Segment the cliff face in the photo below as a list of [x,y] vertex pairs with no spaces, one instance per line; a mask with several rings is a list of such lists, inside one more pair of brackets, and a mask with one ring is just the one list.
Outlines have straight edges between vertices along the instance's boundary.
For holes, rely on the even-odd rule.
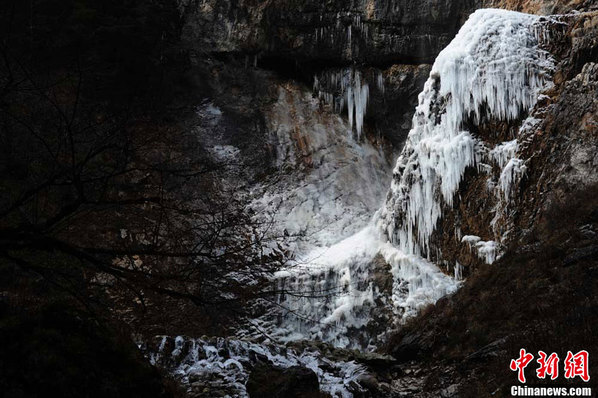
[[394,64],[431,64],[437,55],[452,39],[472,11],[479,8],[500,8],[542,15],[566,13],[572,10],[589,11],[597,7],[592,0],[465,0],[461,1],[431,0],[416,2],[409,0],[390,1],[386,0],[355,0],[350,2],[333,0],[323,2],[308,0],[283,1],[277,0],[222,1],[210,0],[200,2],[188,0],[180,0],[178,4],[184,19],[182,39],[195,54],[235,54],[249,57],[248,62],[274,68],[278,66],[297,70],[306,66],[317,68],[357,64],[375,66],[388,66]]
[[[480,4],[473,0],[455,2],[439,0],[428,1],[423,4],[409,1],[336,1],[322,2],[304,1],[206,1],[202,2],[184,1],[179,4],[183,20],[181,39],[193,62],[200,63],[207,58],[234,60],[241,65],[272,70],[282,77],[294,79],[312,85],[316,76],[323,74],[344,74],[347,67],[362,74],[361,84],[367,84],[369,88],[368,104],[364,106],[365,130],[388,137],[396,148],[400,148],[409,129],[412,110],[427,74],[425,70],[407,66],[393,67],[393,65],[418,65],[431,63],[439,51],[448,44],[469,13]],[[336,98],[347,96],[344,89],[328,85],[322,89]],[[335,112],[347,114],[346,101]],[[384,91],[374,89],[380,82],[381,75]]]
[[393,1],[382,0],[336,1],[321,2],[309,0],[288,1],[268,0],[264,1],[227,1],[181,2],[188,21],[183,31],[183,38],[190,43],[200,52],[222,52],[255,55],[258,63],[279,62],[290,66],[295,62],[305,65],[311,63],[322,65],[347,65],[356,62],[371,65],[401,63],[430,63],[442,48],[448,43],[470,11],[479,5],[473,0],[455,2],[440,0],[429,0],[422,3],[415,3],[409,0]]
[[[283,79],[293,79],[311,87],[317,77],[321,84],[314,88],[315,94],[326,94],[334,99],[329,102],[332,111],[348,118],[347,89],[339,84],[331,84],[322,75],[345,75],[348,69],[361,73],[360,86],[367,85],[369,90],[366,100],[359,111],[363,114],[363,126],[356,134],[361,135],[362,130],[374,135],[381,135],[390,141],[395,149],[400,149],[411,126],[411,119],[418,95],[427,77],[430,65],[441,50],[449,43],[469,14],[479,7],[497,7],[538,14],[564,13],[573,9],[588,10],[596,6],[590,1],[486,1],[470,0],[457,2],[436,0],[423,2],[374,0],[317,2],[306,0],[289,2],[285,1],[199,1],[180,0],[178,5],[181,16],[181,48],[194,65],[206,66],[212,64],[224,65],[229,72],[226,76],[244,76],[250,71],[270,70]],[[210,95],[226,100],[233,87],[225,84]],[[245,108],[256,115],[262,112],[255,102],[246,104]],[[248,87],[242,81],[235,87]],[[355,85],[350,78],[346,85]],[[232,103],[235,99],[234,95],[227,100]]]

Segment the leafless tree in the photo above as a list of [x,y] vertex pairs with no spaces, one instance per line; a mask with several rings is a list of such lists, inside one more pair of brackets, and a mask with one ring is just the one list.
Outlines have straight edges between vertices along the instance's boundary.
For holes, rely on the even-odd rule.
[[110,103],[99,101],[90,94],[96,77],[85,63],[77,59],[68,66],[46,70],[23,58],[21,52],[12,50],[12,38],[7,37],[0,48],[0,140],[3,153],[1,164],[2,194],[0,198],[0,257],[3,264],[35,275],[78,298],[84,305],[91,306],[110,297],[115,302],[128,300],[141,309],[164,299],[183,300],[216,312],[224,306],[236,307],[262,292],[269,273],[281,264],[282,255],[275,250],[266,255],[262,251],[264,235],[267,227],[253,218],[243,202],[219,185],[222,165],[213,162],[196,139],[175,123],[163,122],[135,109],[134,102],[113,111]]

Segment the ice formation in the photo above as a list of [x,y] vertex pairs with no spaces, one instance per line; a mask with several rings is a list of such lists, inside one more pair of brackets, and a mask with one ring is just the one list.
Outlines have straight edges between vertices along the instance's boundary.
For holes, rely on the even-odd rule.
[[[253,204],[258,213],[277,208],[276,220],[292,236],[302,236],[305,244],[292,246],[297,255],[289,267],[276,275],[275,285],[282,293],[272,307],[279,308],[281,312],[268,311],[264,319],[252,320],[268,335],[283,342],[303,338],[328,341],[336,346],[373,349],[383,337],[384,330],[369,326],[375,316],[383,316],[379,308],[389,308],[392,313],[381,323],[385,329],[393,328],[392,320],[402,320],[416,313],[419,308],[455,291],[463,277],[463,267],[456,261],[452,277],[444,273],[430,260],[433,253],[440,261],[442,254],[431,244],[431,238],[443,211],[451,205],[467,167],[482,167],[481,161],[493,164],[485,169],[500,169],[499,175],[488,179],[498,201],[495,220],[503,216],[518,180],[525,172],[525,162],[517,156],[524,141],[521,136],[488,148],[466,128],[490,118],[501,121],[523,118],[536,102],[539,94],[547,85],[552,65],[549,55],[539,48],[539,17],[501,10],[479,10],[472,15],[449,46],[439,55],[421,94],[407,142],[397,162],[386,202],[382,205],[384,164],[382,155],[366,142],[360,142],[370,88],[360,72],[351,68],[326,72],[316,77],[314,87],[320,97],[339,113],[347,108],[350,127],[355,127],[358,140],[348,138],[346,122],[323,120],[297,111],[306,98],[295,98],[289,88],[282,89],[268,128],[276,134],[278,167],[293,169],[300,167],[295,158],[310,159],[310,175],[289,172],[289,179],[262,194]],[[177,337],[170,346],[164,337],[157,350],[149,356],[153,364],[160,363],[189,383],[195,377],[226,391],[232,397],[247,397],[246,384],[252,366],[262,357],[279,367],[302,366],[312,369],[318,376],[322,390],[336,397],[352,397],[358,379],[366,370],[355,361],[329,360],[316,350],[300,350],[268,344],[228,339],[191,339]],[[493,263],[501,254],[501,237],[486,241],[455,226],[455,236],[462,244],[467,245],[486,263]],[[231,161],[238,157],[239,150],[233,146],[214,145],[210,150],[215,159]],[[209,126],[216,126],[222,112],[211,104],[205,104],[197,110]],[[389,273],[392,279],[391,289],[382,288],[378,280],[381,272]],[[384,91],[384,78],[379,72],[372,80],[379,91]],[[538,121],[527,117],[520,132]],[[329,33],[322,27],[316,34],[323,40]],[[381,205],[373,218],[368,215]]]
[[[468,124],[478,124],[482,119],[509,120],[518,119],[536,103],[540,92],[547,86],[552,66],[551,57],[538,46],[538,29],[539,17],[505,10],[485,9],[473,13],[454,39],[439,55],[421,94],[411,130],[403,151],[396,164],[390,199],[380,213],[381,223],[391,240],[407,253],[420,254],[429,258],[433,252],[430,239],[445,206],[450,207],[466,168],[477,165],[483,154],[482,147],[478,141],[467,129]],[[503,148],[497,154],[499,163],[504,162],[509,155]],[[510,152],[514,144],[509,142],[506,146]]]
[[[353,14],[348,11],[346,12],[338,12],[331,22],[329,17],[327,21],[323,21],[323,16],[320,14],[320,25],[316,26],[312,34],[316,42],[322,45],[333,45],[337,42],[344,43],[344,48],[349,59],[353,53],[358,53],[360,41],[355,39],[365,38],[369,37],[369,25],[363,20],[360,13]],[[348,26],[345,22],[349,22]]]
[[455,280],[459,280],[463,279],[463,275],[462,274],[463,268],[461,264],[457,261],[454,267],[454,278]]
[[[345,68],[338,70],[331,70],[321,73],[319,77],[314,76],[314,90],[323,101],[329,105],[331,105],[336,112],[341,113],[346,107],[349,123],[352,129],[354,125],[359,140],[363,131],[363,124],[367,108],[369,97],[369,86],[363,77],[361,72],[353,68]],[[378,80],[378,84],[384,84]]]
[[513,184],[513,182],[517,180],[525,173],[526,167],[523,161],[524,160],[515,157],[511,158],[503,169],[501,173],[499,181],[500,183],[500,189],[504,196],[505,201],[509,198]]
[[[421,306],[434,301],[457,288],[461,277],[461,265],[455,267],[455,278],[445,275],[429,260],[434,256],[441,260],[441,252],[431,244],[431,238],[444,209],[453,205],[453,198],[468,166],[482,168],[481,160],[489,158],[502,170],[498,185],[504,197],[511,189],[513,183],[525,169],[523,163],[516,156],[518,141],[503,142],[490,151],[467,128],[487,120],[508,121],[523,118],[535,104],[541,91],[547,87],[552,69],[550,55],[539,47],[539,17],[510,11],[488,9],[474,12],[452,42],[439,54],[423,90],[404,149],[397,161],[387,201],[363,231],[332,246],[318,247],[300,257],[297,265],[279,274],[280,287],[289,293],[281,297],[279,304],[288,311],[278,328],[279,335],[292,339],[304,337],[327,340],[341,346],[360,344],[351,333],[361,330],[364,334],[375,307],[382,302],[393,306],[396,319],[414,314]],[[486,263],[493,263],[500,255],[500,243],[466,235],[462,239],[464,244],[469,244]],[[377,255],[390,267],[393,283],[391,297],[380,292],[373,282],[375,278],[373,266]],[[339,82],[352,113],[354,93],[355,74],[347,73],[352,78],[331,77]],[[322,97],[343,109],[343,100],[325,93]],[[376,336],[366,336],[362,346],[376,344]],[[316,81],[316,89],[323,87],[320,81]]]
[[499,258],[501,254],[500,250],[500,246],[497,242],[493,241],[483,241],[480,237],[473,235],[467,235],[462,237],[461,242],[467,243],[470,249],[475,249],[478,257],[483,260],[487,264],[491,264]]
[[383,72],[378,72],[376,78],[376,84],[379,91],[383,94],[385,93],[385,90],[384,77],[382,73]]
[[508,162],[514,157],[516,153],[518,148],[518,143],[516,139],[510,141],[504,142],[495,146],[489,153],[492,160],[497,164],[500,169],[504,169]]
[[266,181],[252,188],[256,196],[251,208],[268,221],[273,221],[272,235],[285,236],[283,244],[295,252],[306,253],[316,246],[330,246],[356,233],[367,225],[373,213],[380,207],[390,183],[392,165],[383,152],[366,140],[358,142],[347,133],[349,126],[346,120],[335,114],[320,111],[320,103],[309,92],[289,86],[279,88],[279,97],[267,113],[266,123],[269,131],[276,133],[272,139],[277,157],[276,166],[285,172],[274,177],[274,182]]
[[[394,281],[391,294],[386,304],[395,309],[392,315],[399,317],[413,315],[418,308],[456,290],[458,283],[450,277],[442,273],[435,265],[420,257],[406,254],[382,238],[374,226],[368,226],[358,233],[330,247],[319,247],[298,259],[297,265],[279,273],[279,288],[287,293],[279,298],[279,303],[287,313],[282,324],[272,335],[284,341],[305,338],[324,340],[342,347],[374,347],[378,339],[376,335],[367,335],[364,329],[371,320],[372,311],[381,295],[373,281],[375,270],[373,266],[374,258],[379,254],[384,262],[389,265]],[[350,338],[351,333],[361,338]]]

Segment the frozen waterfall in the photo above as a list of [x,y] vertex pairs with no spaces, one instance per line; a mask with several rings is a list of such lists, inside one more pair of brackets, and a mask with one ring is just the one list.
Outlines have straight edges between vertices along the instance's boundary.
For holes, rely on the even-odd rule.
[[[419,98],[419,103],[407,141],[395,167],[390,199],[381,211],[380,220],[390,239],[404,251],[430,257],[432,250],[429,240],[441,215],[443,206],[450,206],[466,168],[477,164],[482,156],[482,149],[476,139],[464,126],[465,121],[476,124],[484,117],[499,120],[513,120],[530,110],[537,101],[539,93],[546,87],[552,66],[550,55],[538,47],[538,22],[541,17],[509,11],[489,9],[473,13],[454,39],[439,55],[433,66],[430,76]],[[501,158],[500,162],[513,163]]]
[[[466,168],[479,166],[480,159],[490,152],[467,127],[488,119],[508,121],[523,118],[535,104],[541,91],[549,84],[552,67],[551,56],[538,46],[542,30],[540,17],[510,11],[487,9],[474,12],[454,39],[439,55],[421,94],[407,141],[397,161],[386,202],[362,231],[331,246],[317,247],[298,255],[297,264],[278,274],[279,287],[287,292],[278,302],[284,313],[274,333],[278,337],[290,339],[308,338],[329,341],[340,346],[373,347],[385,332],[370,325],[376,317],[384,317],[381,307],[391,307],[390,319],[401,319],[416,312],[418,308],[456,290],[460,282],[444,273],[430,261],[432,253],[440,257],[430,240],[444,209],[452,203]],[[500,182],[503,191],[508,191],[512,180],[526,167],[515,157],[518,144],[514,141],[498,145],[490,155],[505,173]],[[358,133],[361,128],[365,100],[355,91],[363,88],[358,74],[343,75],[340,83],[345,90],[350,122],[355,111]],[[498,248],[495,242],[476,242],[481,255],[488,263],[495,260]],[[385,266],[392,277],[392,288],[390,292],[377,282],[377,276]]]

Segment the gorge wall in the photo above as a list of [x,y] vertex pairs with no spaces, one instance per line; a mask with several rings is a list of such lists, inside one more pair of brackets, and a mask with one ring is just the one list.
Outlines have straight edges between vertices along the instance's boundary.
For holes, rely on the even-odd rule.
[[[390,338],[407,318],[447,294],[455,292],[465,279],[518,247],[529,245],[546,234],[546,210],[593,185],[596,167],[595,107],[596,17],[592,2],[504,2],[478,3],[430,2],[425,8],[406,2],[309,3],[261,2],[204,2],[180,3],[184,22],[182,39],[193,69],[207,78],[210,94],[194,118],[216,157],[236,163],[236,171],[224,178],[231,187],[246,179],[242,191],[256,213],[273,219],[272,244],[281,244],[291,253],[290,266],[276,276],[281,295],[274,301],[258,303],[253,315],[259,331],[241,330],[239,337],[283,341],[302,339],[322,340],[340,346],[374,350]],[[412,352],[432,351],[434,334],[402,335],[392,352],[396,358],[412,358]],[[503,12],[477,12],[452,44],[453,37],[471,12],[482,5],[508,8],[538,14],[564,13],[576,8],[587,13],[544,17]],[[388,388],[398,394],[406,387],[391,384]],[[575,254],[584,258],[594,249]],[[583,226],[593,236],[595,226]],[[394,157],[400,154],[393,173]],[[446,390],[448,384],[433,387]]]

